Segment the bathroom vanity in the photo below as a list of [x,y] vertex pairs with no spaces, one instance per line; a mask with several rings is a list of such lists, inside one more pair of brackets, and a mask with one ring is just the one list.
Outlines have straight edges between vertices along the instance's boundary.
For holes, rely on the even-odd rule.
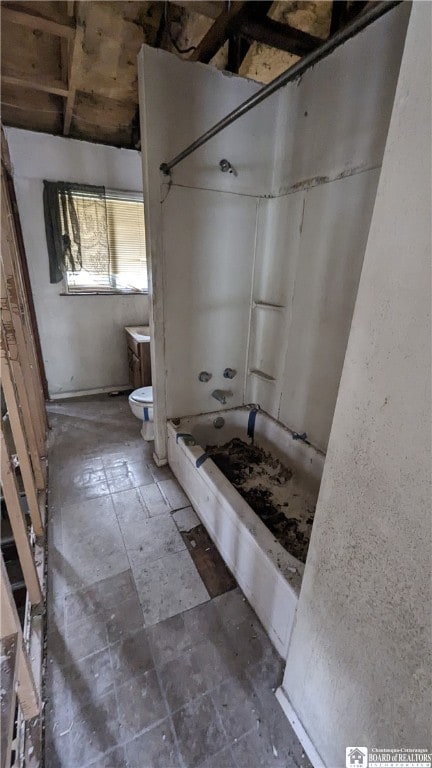
[[150,347],[150,331],[149,326],[137,326],[133,327],[125,327],[127,345],[129,376],[129,382],[132,389],[136,389],[145,386],[151,386],[151,376]]

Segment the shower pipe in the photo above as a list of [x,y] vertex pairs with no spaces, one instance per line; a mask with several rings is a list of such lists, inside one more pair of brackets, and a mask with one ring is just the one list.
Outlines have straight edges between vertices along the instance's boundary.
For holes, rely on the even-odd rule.
[[160,164],[160,169],[164,175],[170,175],[172,169],[179,163],[221,131],[255,107],[285,85],[300,77],[307,70],[376,20],[401,3],[403,0],[382,0],[372,4],[370,8],[364,11],[352,21],[325,41],[314,50],[303,57],[287,70],[273,80],[223,118],[169,162]]

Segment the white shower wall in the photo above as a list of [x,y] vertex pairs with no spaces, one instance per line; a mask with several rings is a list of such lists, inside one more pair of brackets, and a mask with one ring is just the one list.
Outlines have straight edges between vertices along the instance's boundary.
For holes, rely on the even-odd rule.
[[246,393],[246,402],[257,402],[272,416],[299,433],[305,433],[314,446],[326,451],[375,198],[409,14],[408,3],[392,11],[305,74],[301,81],[284,88],[279,108],[274,190],[278,197],[259,201],[251,326]]
[[[259,90],[259,84],[201,65],[183,61],[163,51],[143,46],[139,58],[140,102],[146,228],[150,264],[153,386],[155,394],[155,450],[157,461],[166,460],[166,419],[173,416],[192,415],[217,409],[220,404],[210,396],[214,388],[233,391],[226,407],[243,404],[248,342],[251,293],[259,196],[267,194],[272,185],[275,140],[279,99],[278,94],[254,111],[254,118],[246,117],[230,127],[174,169],[170,184],[158,168],[229,112]],[[238,175],[220,172],[219,161],[228,158]],[[225,380],[222,374],[226,366],[238,371],[234,380]],[[208,383],[199,382],[198,375],[205,370],[213,375]]]
[[[170,185],[158,168],[227,113],[259,89],[259,85],[143,46],[139,62],[144,178],[153,290],[153,368],[157,412],[156,453],[163,462],[166,455],[165,420],[169,417],[199,414],[219,407],[210,394],[214,388],[233,390],[226,407],[256,401],[270,414],[297,432],[306,432],[313,445],[326,450],[374,202],[410,7],[403,6],[392,11],[313,68],[208,142],[173,169]],[[219,160],[226,157],[238,171],[237,176],[220,172]],[[225,366],[238,370],[232,382],[221,377]],[[198,374],[204,369],[214,375],[206,385],[198,381]],[[261,304],[280,305],[275,309]]]
[[326,450],[369,228],[379,175],[377,170],[354,174],[337,182],[328,183],[275,199],[260,201],[258,230],[259,234],[253,296],[260,302],[282,305],[282,309],[257,306],[253,309],[249,355],[249,368],[269,374],[275,380],[270,380],[253,373],[248,376],[246,395],[249,402],[257,402],[272,416],[299,433],[306,432],[310,441],[318,448]]

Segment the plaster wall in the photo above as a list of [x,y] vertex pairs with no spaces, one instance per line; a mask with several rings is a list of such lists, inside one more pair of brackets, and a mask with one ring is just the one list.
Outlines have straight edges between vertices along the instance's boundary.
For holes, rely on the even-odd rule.
[[64,289],[62,283],[50,284],[43,207],[43,179],[100,185],[124,191],[142,191],[142,178],[139,152],[94,144],[11,128],[6,128],[19,210],[49,390],[51,396],[96,390],[114,389],[128,384],[128,367],[124,326],[148,324],[149,310],[147,295],[79,296],[60,296]]
[[431,580],[431,431],[431,262],[431,176],[429,159],[431,144],[431,4],[414,2],[410,22],[342,376],[294,630],[288,655],[282,691],[327,768],[343,768],[346,746],[359,744],[371,747],[429,747],[431,742]]

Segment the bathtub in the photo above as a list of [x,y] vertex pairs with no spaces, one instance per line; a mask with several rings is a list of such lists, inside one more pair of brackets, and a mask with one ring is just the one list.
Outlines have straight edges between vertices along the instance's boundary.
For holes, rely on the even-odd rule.
[[[278,653],[286,657],[305,565],[287,552],[210,458],[205,458],[205,446],[210,445],[223,445],[236,436],[248,442],[247,431],[253,428],[255,444],[267,451],[297,472],[308,491],[317,498],[322,474],[325,455],[298,438],[289,430],[260,410],[251,418],[251,408],[242,407],[197,416],[171,420],[167,425],[169,464],[219,551],[259,618]],[[212,422],[222,416],[225,425],[217,429]]]

